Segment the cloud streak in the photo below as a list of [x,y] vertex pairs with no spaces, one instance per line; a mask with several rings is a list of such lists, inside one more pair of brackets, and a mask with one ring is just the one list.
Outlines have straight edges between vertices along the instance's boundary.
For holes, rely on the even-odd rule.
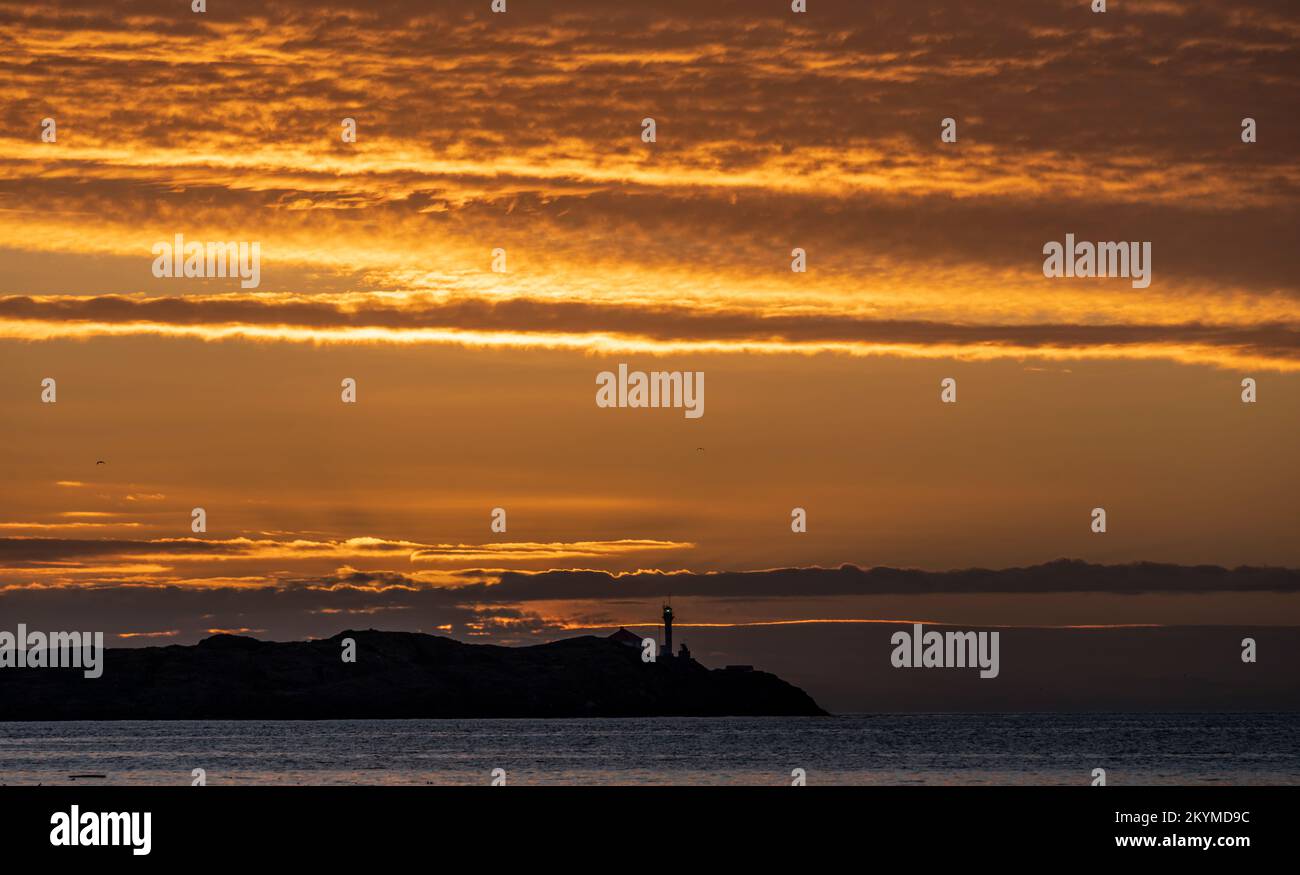
[[1043,356],[1057,358],[1129,355],[1215,363],[1248,361],[1283,370],[1300,369],[1300,329],[1287,325],[1093,325],[1071,324],[979,325],[860,318],[827,314],[784,314],[655,306],[624,306],[522,299],[440,301],[421,296],[386,305],[345,298],[309,299],[288,295],[154,297],[0,297],[0,336],[21,339],[139,335],[188,336],[211,340],[239,338],[318,342],[427,343],[578,348],[603,352],[691,350],[800,353],[834,351],[862,354],[938,355],[975,358]]

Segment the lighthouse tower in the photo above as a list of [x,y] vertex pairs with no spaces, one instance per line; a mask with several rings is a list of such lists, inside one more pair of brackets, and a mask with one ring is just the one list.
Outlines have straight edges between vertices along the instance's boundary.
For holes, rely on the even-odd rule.
[[664,641],[664,645],[663,652],[669,656],[673,656],[672,637],[672,624],[673,620],[672,609],[670,605],[666,604],[663,607]]

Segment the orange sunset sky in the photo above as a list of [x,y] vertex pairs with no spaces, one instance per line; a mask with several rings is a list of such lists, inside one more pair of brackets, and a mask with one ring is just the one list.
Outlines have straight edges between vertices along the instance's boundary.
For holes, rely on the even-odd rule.
[[[494,16],[487,2],[209,2],[207,13],[162,1],[0,3],[0,618],[44,628],[103,628],[115,644],[189,643],[220,629],[285,640],[374,625],[510,644],[653,620],[670,593],[684,625],[899,619],[1002,625],[1300,624],[1300,580],[1290,571],[1261,580],[1175,574],[950,578],[825,578],[773,568],[1009,569],[1065,558],[1104,564],[1300,567],[1300,294],[1297,213],[1300,208],[1300,14],[1291,2],[1116,1],[1100,16],[1084,2],[828,2],[655,2],[521,2]],[[633,369],[704,372],[705,415],[688,420],[679,409],[599,409],[595,375],[624,361]],[[1043,277],[1043,245],[1069,233],[1084,241],[1151,241],[1153,280]],[[258,241],[262,281],[154,277],[152,246],[179,234],[191,241]],[[940,380],[957,379],[958,403],[940,403]],[[1091,508],[1107,508],[1108,532],[1090,531]],[[507,532],[489,531],[491,508],[507,509]],[[791,532],[793,507],[807,508],[808,532]],[[1244,377],[1258,381],[1258,402],[1241,403]],[[207,532],[190,532],[193,507],[207,510]],[[357,404],[340,401],[344,377],[357,380]],[[807,250],[807,272],[790,271],[792,248]],[[957,143],[940,142],[945,117],[957,121]],[[45,377],[57,380],[57,403],[40,401]],[[1258,142],[1242,143],[1244,117],[1256,119]],[[341,119],[356,119],[356,143],[342,142]],[[42,119],[56,119],[56,142],[42,141]],[[507,271],[492,271],[493,249],[506,249]]]

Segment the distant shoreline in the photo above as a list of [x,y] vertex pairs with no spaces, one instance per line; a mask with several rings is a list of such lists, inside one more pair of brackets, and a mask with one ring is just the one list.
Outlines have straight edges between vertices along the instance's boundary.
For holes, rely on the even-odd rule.
[[689,657],[660,656],[656,662],[643,662],[641,650],[611,639],[587,636],[524,647],[474,645],[424,633],[344,631],[326,640],[278,643],[231,635],[212,636],[197,644],[106,650],[102,677],[86,679],[77,669],[0,669],[0,721],[233,720],[360,720],[694,716],[823,716],[828,714],[802,690],[765,671],[709,669]]

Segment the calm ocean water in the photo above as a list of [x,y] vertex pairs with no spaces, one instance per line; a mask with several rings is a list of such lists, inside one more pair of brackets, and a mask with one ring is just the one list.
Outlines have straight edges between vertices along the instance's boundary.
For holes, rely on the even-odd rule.
[[[1300,784],[1300,714],[935,714],[931,715],[851,715],[828,718],[708,718],[529,720],[54,722],[0,722],[0,784],[189,784],[192,768],[206,769],[208,784],[487,784],[494,767],[506,769],[508,784],[695,784],[788,785],[792,768],[805,768],[810,784],[1089,784],[1092,768],[1105,767],[1109,784]],[[82,774],[103,774],[104,778],[70,778]]]

